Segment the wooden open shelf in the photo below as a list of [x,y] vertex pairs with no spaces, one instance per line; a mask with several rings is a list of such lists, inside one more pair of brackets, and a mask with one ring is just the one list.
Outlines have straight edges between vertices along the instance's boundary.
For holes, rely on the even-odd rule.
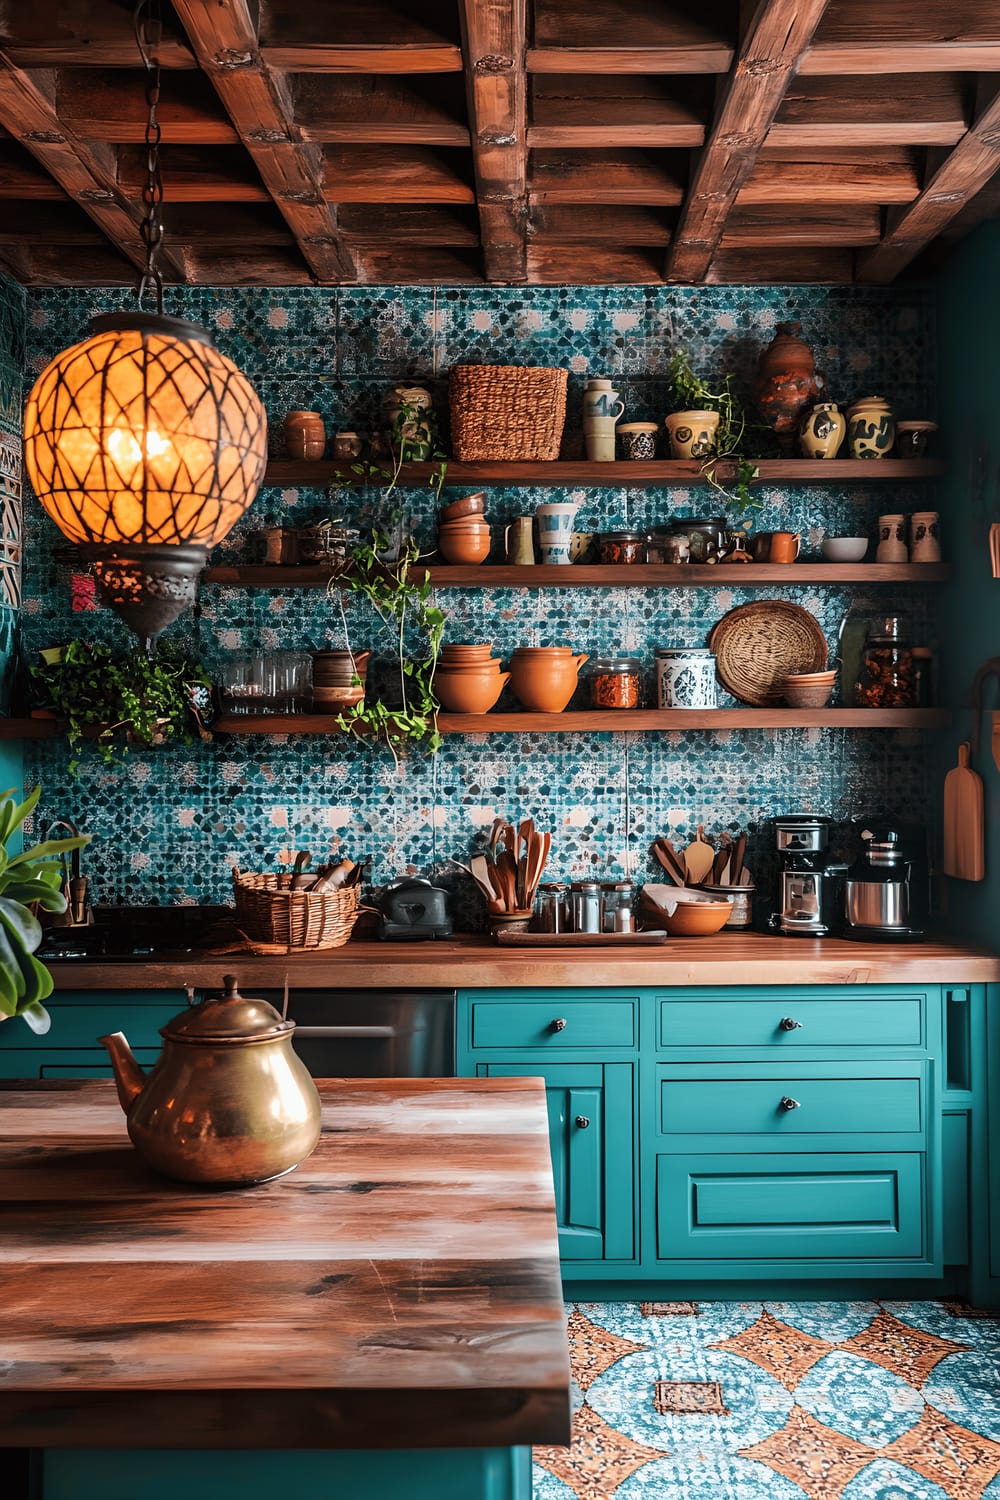
[[[516,712],[492,712],[482,715],[441,713],[438,723],[442,734],[572,732],[582,731],[748,729],[833,727],[867,730],[942,728],[950,723],[951,715],[947,709],[895,709],[881,710],[846,708],[799,709],[746,707],[705,710],[581,710],[558,713]],[[294,715],[255,718],[222,716],[211,725],[215,732],[246,735],[269,734],[340,734],[333,715]]]
[[[700,461],[686,460],[600,462],[575,460],[544,462],[520,462],[446,463],[445,487],[541,485],[628,488],[707,484]],[[802,485],[912,481],[935,478],[945,473],[944,462],[933,459],[904,460],[894,459],[859,460],[838,458],[833,460],[759,459],[759,482]],[[264,486],[298,485],[324,487],[350,475],[351,461],[328,460],[310,461],[274,460],[267,465]],[[437,463],[404,464],[398,482],[402,486],[427,484],[441,472]],[[736,463],[719,461],[716,478],[723,483],[735,476]],[[372,483],[358,478],[357,484]]]
[[[516,566],[503,564],[470,566],[438,564],[426,568],[435,587],[615,587],[808,586],[818,584],[926,584],[946,581],[952,574],[948,564],[796,563],[789,564],[651,565],[647,564],[625,565]],[[205,570],[204,579],[214,583],[247,588],[277,589],[325,587],[337,569],[323,565],[290,565],[252,564],[215,566]]]

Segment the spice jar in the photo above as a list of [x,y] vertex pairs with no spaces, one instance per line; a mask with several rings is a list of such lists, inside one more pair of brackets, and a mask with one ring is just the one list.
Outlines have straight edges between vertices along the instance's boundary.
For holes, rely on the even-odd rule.
[[860,672],[854,687],[853,702],[856,707],[883,708],[910,707],[916,703],[916,685],[912,652],[908,638],[908,626],[904,616],[892,614],[876,617],[870,621]]
[[604,883],[604,902],[603,931],[607,933],[635,931],[634,905],[634,886],[632,880]]
[[644,561],[645,549],[645,534],[637,531],[621,530],[604,533],[598,537],[599,559],[602,564],[636,564]]
[[562,933],[570,930],[570,912],[568,896],[568,886],[564,883],[553,882],[539,885],[536,892],[534,930],[546,933]]
[[669,534],[687,538],[691,563],[702,564],[713,561],[725,550],[728,539],[727,525],[721,516],[708,517],[678,517],[670,524]]
[[571,894],[572,910],[572,930],[579,933],[601,933],[603,929],[603,895],[600,881],[582,881],[573,883]]
[[594,707],[616,709],[633,709],[639,706],[640,692],[641,664],[639,657],[621,657],[594,660],[591,664],[588,676],[591,703]]

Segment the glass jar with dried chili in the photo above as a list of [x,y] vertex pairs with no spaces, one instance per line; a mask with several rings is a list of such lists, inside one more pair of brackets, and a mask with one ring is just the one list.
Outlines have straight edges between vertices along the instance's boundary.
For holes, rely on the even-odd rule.
[[913,706],[916,701],[916,679],[906,616],[894,614],[874,616],[869,623],[865,648],[859,673],[854,686],[853,701],[855,707],[888,708]]
[[641,683],[641,660],[635,657],[600,658],[591,662],[588,675],[591,705],[598,708],[621,709],[631,709],[639,707]]

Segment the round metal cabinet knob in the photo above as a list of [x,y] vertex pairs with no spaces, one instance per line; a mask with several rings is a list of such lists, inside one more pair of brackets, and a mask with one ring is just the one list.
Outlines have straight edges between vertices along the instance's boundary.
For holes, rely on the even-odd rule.
[[554,1018],[550,1024],[550,1030],[553,1032],[561,1032],[565,1030],[568,1023],[565,1018]]
[[788,1096],[783,1096],[780,1101],[780,1108],[785,1111],[790,1111],[801,1107],[800,1101]]
[[780,1020],[779,1026],[782,1031],[789,1032],[802,1028],[802,1023],[790,1017],[785,1017]]
[[575,1126],[580,1129],[585,1129],[589,1127],[591,1123],[589,1117],[581,1114],[575,1117]]

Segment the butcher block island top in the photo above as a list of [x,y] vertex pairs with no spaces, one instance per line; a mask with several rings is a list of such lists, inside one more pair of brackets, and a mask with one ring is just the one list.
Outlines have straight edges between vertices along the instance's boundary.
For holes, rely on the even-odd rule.
[[221,989],[225,974],[238,970],[242,987],[282,987],[286,973],[292,986],[444,988],[623,986],[874,984],[899,982],[980,983],[1000,981],[1000,955],[972,945],[941,940],[912,943],[863,943],[834,938],[810,939],[724,931],[711,937],[672,939],[660,946],[614,947],[498,947],[487,938],[471,935],[446,940],[415,942],[352,941],[342,948],[312,953],[259,957],[240,953],[217,956],[207,953],[112,962],[100,959],[50,964],[58,991],[177,988],[190,983],[200,989]]
[[0,1087],[0,1219],[3,1223],[0,1445],[87,1448],[461,1448],[568,1442],[569,1377],[543,1085],[538,1079],[322,1081],[323,1133],[315,1153],[286,1177],[239,1191],[199,1190],[155,1176],[132,1149],[112,1083],[97,1081]]

